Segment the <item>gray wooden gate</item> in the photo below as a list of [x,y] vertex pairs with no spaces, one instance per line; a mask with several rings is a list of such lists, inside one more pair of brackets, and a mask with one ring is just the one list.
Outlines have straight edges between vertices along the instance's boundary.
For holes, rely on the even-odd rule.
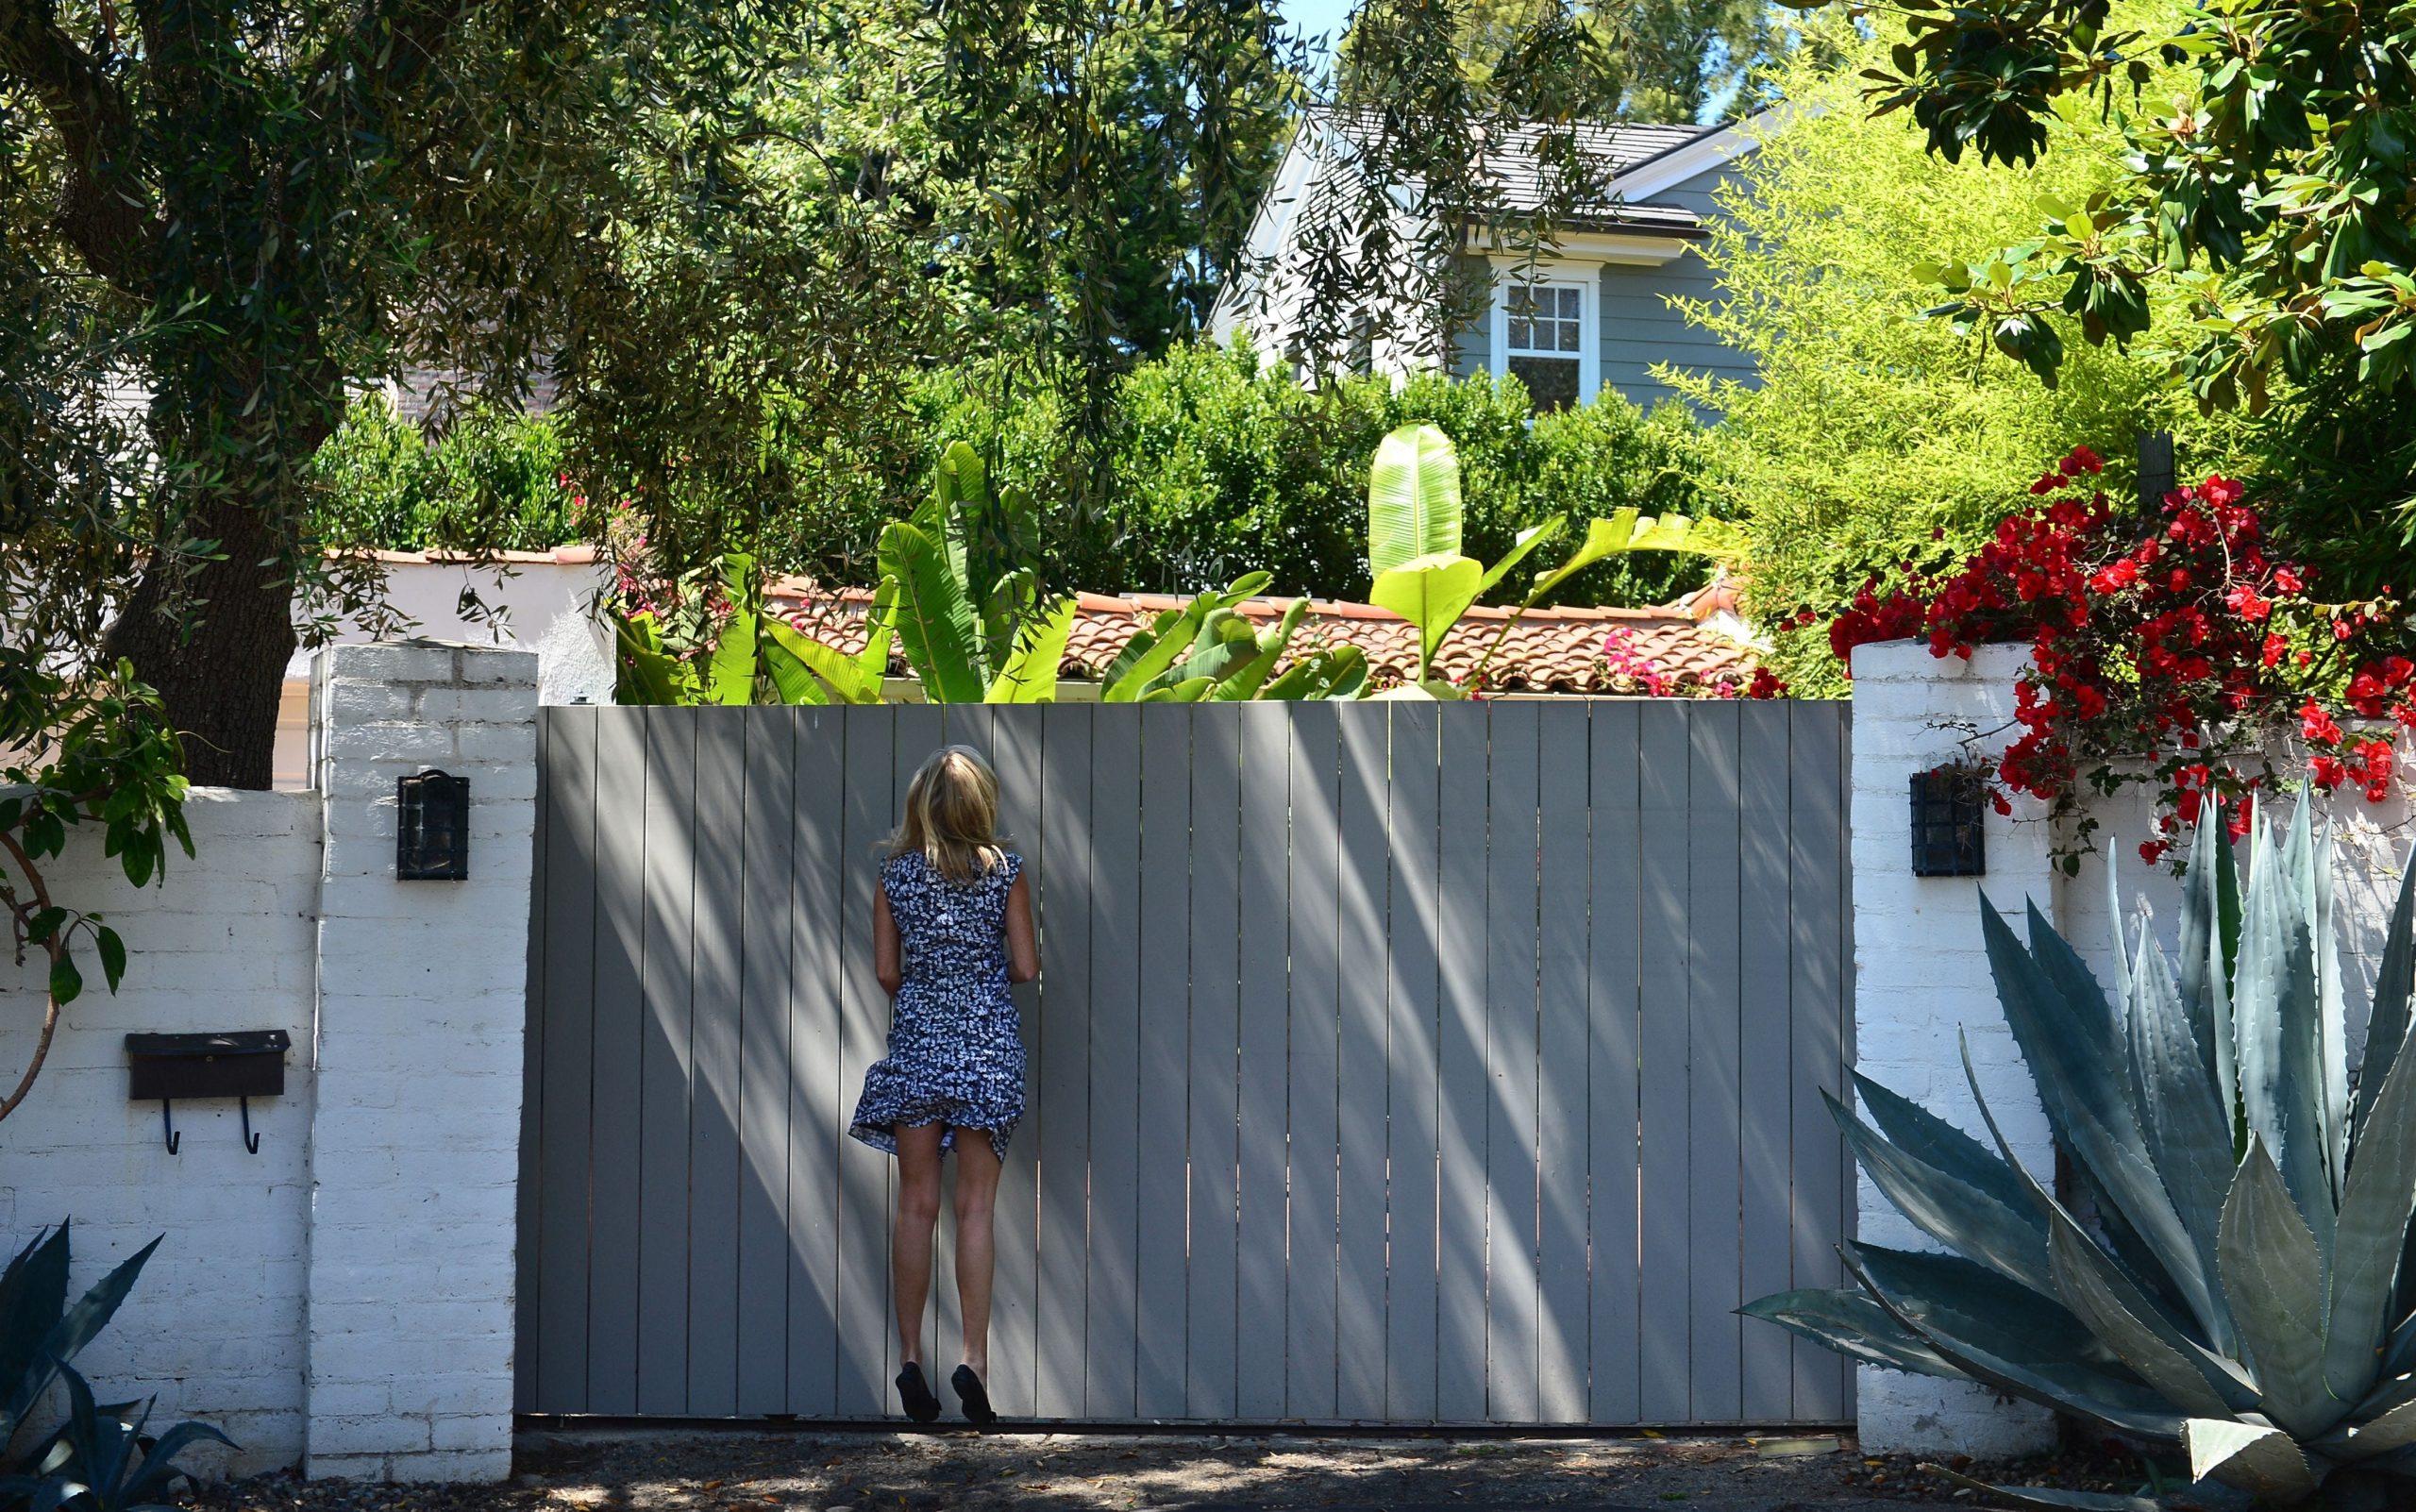
[[[867,943],[876,857],[914,767],[944,739],[984,748],[1002,777],[1007,827],[1035,879],[1044,978],[1022,998],[1032,1092],[1001,1192],[993,1393],[1011,1416],[1080,1420],[1693,1423],[1842,1421],[1852,1410],[1838,1358],[1736,1316],[1738,1302],[1775,1288],[1835,1282],[1853,1186],[1818,1090],[1839,1085],[1848,1057],[1846,704],[1606,701],[545,711],[521,1233],[519,1405],[539,1413],[869,1417],[894,1412],[885,1250],[892,1165],[842,1132],[887,1024]],[[944,1232],[930,1360],[952,1364],[956,1320]]]

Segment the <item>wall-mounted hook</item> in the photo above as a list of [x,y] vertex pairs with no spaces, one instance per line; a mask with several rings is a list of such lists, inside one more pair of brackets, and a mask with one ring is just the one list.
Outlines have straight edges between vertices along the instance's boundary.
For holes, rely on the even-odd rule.
[[166,1149],[172,1155],[179,1153],[181,1135],[173,1129],[170,1100],[162,1099],[163,1137]]
[[248,1118],[248,1098],[243,1098],[238,1100],[242,1122],[243,1142],[247,1152],[256,1155],[259,1151],[260,1140],[259,1135],[252,1133]]

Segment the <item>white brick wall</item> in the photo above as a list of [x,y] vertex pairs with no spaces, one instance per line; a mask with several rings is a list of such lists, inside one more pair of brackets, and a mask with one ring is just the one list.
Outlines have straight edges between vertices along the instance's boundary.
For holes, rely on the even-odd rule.
[[[1867,645],[1854,651],[1852,852],[1856,977],[1855,1049],[1860,1071],[1987,1140],[1962,1068],[1957,1030],[1969,1036],[1983,1092],[2016,1152],[2037,1171],[2053,1170],[2045,1120],[1996,1000],[1981,938],[1979,887],[2010,917],[2032,897],[2044,908],[2053,903],[2045,825],[1988,819],[1985,878],[1916,878],[1910,873],[1909,776],[1969,753],[1995,755],[2009,739],[2014,680],[2027,655],[2021,646],[1979,647],[1970,662],[1934,659],[1922,642]],[[1857,1369],[1858,1429],[1865,1449],[1994,1455],[2043,1450],[2054,1443],[2053,1419],[2026,1403],[2001,1407],[1993,1394],[1976,1386],[1872,1369]],[[1864,1241],[1904,1249],[1937,1249],[1862,1175],[1857,1206],[1858,1235]]]
[[[513,1235],[534,789],[538,659],[534,652],[432,645],[329,647],[314,665],[314,700],[325,711],[317,775],[327,801],[318,943],[317,1140],[313,1152],[308,1328],[308,1473],[421,1479],[498,1479],[509,1470],[512,1355]],[[471,781],[470,881],[397,882],[395,779],[431,764]]]
[[[46,875],[60,900],[108,915],[132,949],[122,989],[111,997],[87,957],[88,991],[68,1008],[46,1067],[26,1101],[0,1126],[0,1232],[13,1252],[44,1225],[71,1218],[76,1293],[155,1237],[166,1236],[122,1311],[76,1362],[111,1401],[158,1393],[158,1418],[207,1417],[243,1447],[216,1463],[245,1471],[291,1463],[300,1449],[305,1408],[302,1354],[311,1076],[307,1056],[312,1008],[312,926],[319,865],[319,813],[315,795],[195,790],[185,808],[198,857],[173,852],[164,884],[138,893],[101,853],[97,835],[78,836]],[[260,1153],[245,1153],[233,1101],[182,1102],[173,1108],[181,1153],[163,1148],[159,1103],[128,1101],[126,1033],[284,1029],[294,1042],[284,1098],[251,1103]],[[8,974],[0,1014],[0,1074],[12,1086],[32,1050],[44,999],[39,954]]]
[[[20,1246],[42,1225],[72,1218],[76,1289],[159,1235],[166,1236],[124,1309],[78,1363],[112,1397],[159,1393],[158,1415],[210,1420],[243,1447],[215,1465],[243,1473],[306,1460],[310,1473],[438,1479],[497,1479],[509,1470],[515,1181],[533,809],[536,654],[495,648],[399,645],[330,647],[321,661],[321,792],[192,794],[186,811],[199,855],[172,859],[164,884],[137,893],[86,835],[47,872],[60,899],[109,916],[133,952],[119,994],[92,985],[69,1010],[40,1083],[0,1130],[0,1237]],[[285,1097],[252,1104],[260,1153],[244,1152],[232,1101],[176,1103],[180,1153],[163,1149],[159,1104],[127,1100],[126,1032],[285,1029],[293,1037]],[[428,764],[472,779],[471,882],[396,882],[394,779]],[[41,971],[0,969],[0,1078],[11,1085],[31,1050],[43,1000]]]
[[[1973,879],[1916,879],[1909,874],[1908,776],[1968,750],[1994,755],[2012,738],[2013,684],[2028,655],[2023,646],[1979,647],[1971,662],[1933,658],[1923,642],[1864,646],[1854,651],[1853,858],[1857,980],[1855,1039],[1859,1070],[1986,1139],[1960,1062],[1956,1028],[1969,1034],[1982,1088],[2018,1154],[2041,1176],[2052,1170],[2052,1149],[2032,1085],[2001,1016],[1982,947]],[[2136,848],[2154,827],[2154,792],[2138,786],[2094,805],[2099,850],[2069,879],[2049,865],[2053,839],[2037,804],[2017,800],[2013,817],[1988,816],[1987,874],[1977,882],[2012,922],[2026,896],[2050,913],[2058,929],[2110,986],[2113,959],[2106,865],[2117,865],[2126,921],[2144,897],[2168,951],[2177,932],[2178,886],[2169,872],[2140,864]],[[2054,1436],[2049,1415],[1974,1386],[1865,1368],[1857,1372],[1860,1437],[1868,1450],[1997,1454],[2048,1447]],[[2404,795],[2377,807],[2354,795],[2324,800],[2324,811],[2341,827],[2336,865],[2354,1017],[2361,1014],[2406,849],[2408,811]],[[1905,1248],[1935,1248],[1863,1177],[1858,1189],[1859,1237]]]

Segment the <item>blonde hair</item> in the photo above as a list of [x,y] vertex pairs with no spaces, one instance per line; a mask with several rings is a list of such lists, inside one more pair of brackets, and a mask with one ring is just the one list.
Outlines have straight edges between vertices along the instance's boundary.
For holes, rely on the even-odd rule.
[[965,883],[1004,865],[1005,854],[995,833],[999,788],[994,770],[974,748],[955,744],[937,750],[923,764],[910,782],[902,823],[888,844],[891,856],[920,854],[933,873],[951,882]]

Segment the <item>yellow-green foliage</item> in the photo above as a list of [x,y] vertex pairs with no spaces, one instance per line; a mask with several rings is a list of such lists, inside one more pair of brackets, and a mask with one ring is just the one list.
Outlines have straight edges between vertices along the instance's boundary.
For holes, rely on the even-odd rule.
[[[2028,171],[1949,163],[1930,154],[1904,115],[1871,116],[1857,73],[1885,49],[1833,25],[1795,52],[1775,79],[1791,110],[1745,159],[1705,254],[1722,279],[1726,301],[1691,303],[1687,315],[1756,361],[1762,382],[1752,389],[1680,373],[1674,380],[1724,415],[1708,439],[1714,483],[1748,523],[1751,606],[1765,618],[1809,607],[1826,614],[1868,578],[1910,560],[1926,566],[1958,559],[2024,497],[2023,484],[2078,442],[2115,461],[2123,478],[2140,428],[2175,429],[2185,471],[2200,472],[2233,462],[2235,427],[2199,420],[2192,404],[2167,385],[2168,360],[2143,350],[2091,346],[2065,321],[2069,361],[2054,392],[2021,365],[1920,316],[1941,296],[1917,267],[1926,260],[1974,260],[2038,232],[2042,200],[2082,201],[2121,174],[2119,129],[2087,110],[2055,124],[2054,148]],[[1820,636],[1780,636],[1779,663],[1800,692],[1835,691],[1838,680]]]

